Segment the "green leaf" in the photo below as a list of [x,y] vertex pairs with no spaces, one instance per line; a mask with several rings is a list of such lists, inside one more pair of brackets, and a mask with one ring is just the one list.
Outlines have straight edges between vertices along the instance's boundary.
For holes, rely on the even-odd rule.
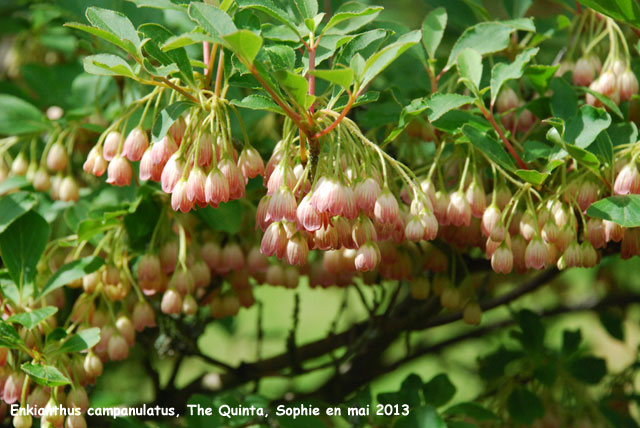
[[276,46],[271,46],[265,49],[271,63],[271,68],[276,71],[283,70],[292,70],[295,66],[295,59],[296,59],[294,50],[291,47],[283,45],[274,45]]
[[601,132],[593,143],[587,147],[587,150],[604,160],[607,164],[612,164],[613,160],[613,145],[609,136],[608,132]]
[[193,32],[176,35],[169,37],[160,47],[163,51],[167,52],[176,49],[185,47],[193,44],[200,43],[205,41],[210,42],[217,42],[216,38],[208,34],[204,34],[199,32],[193,31]]
[[604,359],[591,356],[585,356],[576,359],[571,362],[568,368],[573,376],[585,383],[594,385],[599,383],[607,373],[607,367]]
[[456,387],[451,382],[446,374],[439,374],[434,377],[423,385],[423,393],[426,405],[427,403],[435,407],[440,407],[447,403],[452,399],[456,392]]
[[468,124],[465,124],[462,128],[462,132],[467,136],[473,145],[487,155],[490,159],[509,171],[515,171],[516,167],[512,157],[508,154],[500,143],[487,135],[487,134]]
[[612,310],[602,310],[599,314],[599,318],[601,323],[608,333],[613,337],[623,342],[625,341],[625,337],[624,318],[619,312]]
[[529,8],[533,4],[533,0],[503,0],[504,5],[510,17],[515,18],[520,18],[524,16]]
[[41,385],[50,387],[63,386],[71,383],[71,381],[56,368],[52,366],[39,364],[25,363],[21,367],[22,371],[29,375],[32,380]]
[[97,270],[104,264],[104,260],[100,257],[88,256],[83,258],[75,260],[60,267],[49,279],[41,291],[39,297],[43,297],[55,290],[71,282]]
[[253,94],[246,97],[241,100],[231,100],[231,104],[235,105],[239,107],[246,108],[254,110],[262,110],[271,111],[280,114],[284,114],[284,111],[274,102],[272,98],[264,95],[257,94]]
[[428,14],[422,24],[422,43],[430,58],[434,60],[436,51],[442,39],[447,23],[447,14],[446,9],[442,7],[438,7]]
[[606,107],[610,111],[617,115],[619,118],[624,120],[624,116],[622,112],[616,103],[612,99],[605,95],[591,89],[587,87],[577,87],[585,92],[590,94]]
[[0,345],[7,348],[12,349],[18,349],[24,347],[24,343],[17,332],[13,326],[4,321],[0,320]]
[[553,92],[553,96],[551,98],[551,108],[553,115],[562,119],[568,121],[578,114],[578,98],[572,86],[567,81],[562,78],[554,78],[551,83],[551,88]]
[[545,329],[539,316],[530,310],[523,310],[518,312],[515,317],[519,325],[522,334],[517,336],[525,348],[532,351],[543,349],[545,334]]
[[63,353],[80,352],[93,347],[100,341],[100,328],[89,328],[87,329],[81,330],[77,333],[68,337],[60,348],[56,352]]
[[109,42],[135,57],[139,57],[136,45],[128,40],[123,40],[109,31],[79,23],[67,23],[65,26],[86,32]]
[[172,124],[190,107],[194,104],[187,101],[177,101],[164,108],[160,113],[159,118],[154,125],[152,132],[153,140],[158,141],[165,137]]
[[546,92],[549,86],[551,79],[554,77],[559,65],[552,66],[548,65],[542,65],[537,64],[533,65],[530,65],[526,67],[524,74],[530,81],[533,85],[539,94],[542,95]]
[[88,73],[99,75],[115,76],[119,75],[131,78],[135,78],[135,74],[132,68],[125,60],[118,56],[111,54],[99,54],[87,56],[83,60],[84,70]]
[[343,68],[345,69],[323,70],[311,70],[310,73],[311,74],[322,79],[341,86],[347,89],[350,87],[353,82],[354,78],[354,71],[350,68]]
[[40,110],[28,102],[12,95],[4,94],[0,94],[0,135],[18,135],[44,132],[49,128],[47,119]]
[[208,207],[203,209],[199,209],[195,212],[200,218],[206,222],[208,226],[214,230],[223,231],[232,234],[238,233],[242,229],[243,210],[242,205],[237,201],[231,201],[227,203],[222,203],[216,208]]
[[501,420],[496,414],[479,404],[472,402],[463,402],[449,407],[444,413],[445,415],[458,416],[464,416],[472,419],[476,421],[482,421]]
[[536,170],[529,170],[519,169],[515,171],[516,175],[526,181],[536,186],[542,184],[550,174],[548,172],[544,173]]
[[409,415],[398,418],[393,427],[396,428],[444,428],[448,427],[432,406],[427,405],[416,408],[412,408]]
[[292,0],[295,7],[295,11],[297,11],[301,18],[312,18],[316,16],[318,12],[318,7],[317,0]]
[[279,7],[271,0],[237,0],[237,5],[241,10],[248,8],[258,10],[266,14],[284,24],[300,39],[300,34],[296,26],[292,24],[293,19],[289,13]]
[[[106,31],[125,43],[126,51],[135,57],[139,57],[138,51],[141,41],[135,28],[129,19],[124,15],[118,12],[111,10],[95,7],[89,7],[86,11],[86,16],[89,22],[95,27],[101,30]],[[126,41],[130,42],[130,45],[125,42]]]
[[245,63],[252,64],[262,45],[262,38],[249,30],[241,30],[224,36],[223,39],[229,47],[232,50],[241,58],[243,59]]
[[229,15],[219,8],[209,4],[204,3],[192,2],[189,6],[188,11],[189,17],[197,23],[208,33],[214,36],[223,36],[237,31],[237,28]]
[[33,194],[26,192],[16,192],[7,195],[0,198],[0,233],[4,232],[11,224],[13,222],[21,216],[25,214],[34,207],[37,202]]
[[375,76],[381,72],[404,52],[419,42],[421,38],[421,31],[412,31],[402,36],[395,42],[387,46],[369,58],[366,62],[362,77],[361,86],[364,86],[370,82]]
[[625,122],[621,123],[617,123],[613,124],[607,129],[607,133],[610,137],[612,143],[614,147],[616,146],[628,144],[636,144],[638,137],[638,130],[634,122]]
[[492,68],[490,85],[491,89],[491,103],[494,103],[502,86],[506,81],[521,78],[524,72],[524,68],[538,52],[540,48],[532,48],[524,51],[518,55],[512,63],[498,63]]
[[280,85],[288,91],[300,106],[304,106],[306,97],[308,92],[308,81],[301,75],[288,71],[279,71],[274,74]]
[[582,341],[582,335],[580,329],[572,331],[568,330],[564,330],[563,333],[562,354],[566,355],[570,355],[574,353],[578,350],[579,346]]
[[159,47],[173,36],[173,33],[161,25],[155,24],[144,24],[138,28],[144,35],[150,39],[146,42],[144,47],[148,54],[152,56],[162,64],[166,66],[174,63],[180,71],[180,76],[183,81],[194,84],[193,70],[185,48],[176,48],[165,52]]
[[631,194],[622,196],[612,196],[598,201],[592,204],[587,210],[587,214],[591,217],[612,221],[625,227],[636,227],[640,226],[640,195]]
[[0,249],[2,256],[2,260],[16,284],[20,285],[25,284],[31,284],[35,279],[37,272],[36,267],[45,248],[50,233],[50,229],[49,225],[44,218],[34,211],[29,211],[13,222],[0,236]]
[[473,86],[477,90],[479,87],[483,69],[482,60],[482,56],[475,50],[471,48],[466,48],[460,51],[456,61],[460,77],[468,80]]
[[611,123],[611,118],[607,112],[603,109],[595,108],[589,105],[583,105],[579,110],[578,115],[572,118],[567,122],[564,134],[564,140],[568,143],[583,149],[590,145],[602,131],[608,128]]
[[46,319],[55,314],[59,310],[55,307],[51,306],[47,306],[42,308],[36,309],[30,312],[25,312],[13,315],[7,319],[7,322],[16,323],[21,325],[28,329],[31,329],[36,326],[42,321]]
[[509,396],[507,400],[507,408],[512,419],[519,423],[530,425],[537,419],[543,417],[545,412],[543,404],[537,395],[523,387],[516,387]]
[[426,103],[429,110],[428,115],[429,121],[433,122],[437,120],[446,113],[452,110],[457,109],[465,105],[472,104],[475,100],[475,98],[469,96],[458,94],[449,93],[445,94],[439,93],[435,93]]
[[[323,28],[322,33],[332,33],[336,32],[343,34],[353,31],[369,22],[377,17],[383,8],[378,6],[370,6],[355,2],[349,2],[340,6],[338,10],[330,19],[325,27]],[[335,27],[336,27],[333,32],[327,31]],[[356,20],[352,18],[364,18]],[[355,23],[358,27],[352,27]]]
[[455,43],[450,53],[446,67],[451,67],[456,61],[460,52],[466,48],[475,49],[480,55],[502,51],[508,46],[511,33],[516,29],[512,26],[497,22],[483,22],[466,29],[460,37]]
[[636,0],[578,0],[583,4],[601,13],[609,16],[617,20],[625,22],[637,28],[640,28],[640,8]]

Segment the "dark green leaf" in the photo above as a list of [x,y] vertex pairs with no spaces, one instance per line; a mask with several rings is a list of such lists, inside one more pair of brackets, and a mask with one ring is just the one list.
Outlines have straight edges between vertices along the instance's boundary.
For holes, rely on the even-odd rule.
[[134,56],[138,57],[137,48],[131,41],[120,38],[109,31],[103,29],[85,25],[78,23],[67,23],[65,26],[86,32],[109,42],[120,48],[126,52]]
[[269,57],[271,64],[271,68],[276,71],[281,70],[292,70],[295,66],[295,53],[292,48],[284,45],[274,45],[276,46],[271,46],[265,49]]
[[587,356],[578,358],[571,362],[568,368],[572,375],[583,382],[590,384],[598,384],[604,377],[607,373],[607,367],[604,359],[591,356]]
[[598,201],[592,204],[587,210],[587,214],[591,217],[612,221],[625,227],[636,227],[640,226],[640,195],[634,195],[616,196],[612,196]]
[[569,330],[564,330],[563,335],[562,352],[566,355],[570,355],[577,351],[582,340],[582,335],[580,329],[578,329],[573,331]]
[[281,86],[287,90],[300,106],[304,106],[306,103],[306,99],[308,92],[308,81],[301,75],[288,71],[280,71],[275,73],[275,76]]
[[4,232],[11,223],[26,213],[34,207],[37,201],[31,193],[27,192],[15,192],[0,198],[0,233]]
[[237,0],[237,3],[240,9],[250,8],[258,10],[264,13],[286,25],[293,33],[297,38],[296,40],[300,38],[300,34],[296,26],[292,24],[293,19],[289,13],[279,7],[271,0]]
[[434,406],[435,407],[439,407],[449,402],[455,394],[456,388],[451,382],[446,374],[439,374],[423,385],[423,392],[424,398],[426,403]]
[[610,335],[614,338],[624,342],[625,340],[624,317],[619,313],[615,311],[611,310],[602,310],[599,314],[600,321],[603,326]]
[[183,81],[194,84],[193,70],[186,51],[184,48],[176,48],[165,52],[159,47],[169,40],[173,35],[169,30],[162,26],[157,24],[144,24],[138,28],[146,37],[151,39],[145,43],[144,48],[149,54],[165,66],[172,64],[176,64],[181,73],[180,74]]
[[12,349],[18,349],[25,345],[17,332],[14,327],[4,321],[0,320],[0,345],[7,348]]
[[37,272],[36,267],[45,248],[50,233],[50,229],[49,225],[44,218],[34,211],[29,211],[13,222],[0,236],[0,249],[2,256],[2,260],[16,284],[20,285],[25,284],[31,284],[34,280]]
[[611,165],[613,161],[613,145],[609,136],[608,132],[601,132],[597,137],[594,142],[587,147],[587,150],[594,154],[604,161],[603,163],[607,163]]
[[621,145],[630,144],[635,144],[638,138],[638,130],[634,122],[624,122],[622,123],[617,123],[613,124],[607,129],[607,133],[609,134],[611,141],[614,147]]
[[617,20],[625,22],[640,29],[640,8],[635,0],[580,0],[581,3],[599,12],[612,17]]
[[536,65],[529,65],[526,69],[524,75],[529,78],[529,79],[540,95],[544,94],[547,90],[549,86],[550,80],[554,77],[559,65],[554,66],[544,65],[534,64]]
[[429,110],[428,115],[429,121],[434,122],[451,110],[456,109],[474,102],[475,98],[469,96],[458,94],[448,94],[436,93],[425,103]]
[[519,79],[522,77],[525,65],[529,63],[532,58],[538,53],[539,49],[537,48],[532,48],[524,51],[518,55],[512,63],[498,63],[492,68],[490,85],[491,89],[491,103],[493,104],[496,99],[503,84],[508,80]]
[[534,369],[533,374],[534,378],[541,382],[543,385],[551,387],[555,382],[558,376],[558,370],[557,363],[554,361],[545,360],[537,365]]
[[496,414],[479,404],[472,402],[463,402],[449,407],[444,413],[445,415],[460,416],[464,416],[472,419],[476,421],[482,421],[501,420]]
[[38,325],[42,321],[46,319],[55,314],[59,310],[55,307],[51,306],[47,306],[42,308],[36,309],[30,312],[25,312],[13,315],[7,319],[7,322],[16,323],[30,329]]
[[536,186],[541,184],[547,179],[550,174],[547,172],[541,172],[533,169],[529,170],[519,169],[515,171],[516,175],[522,179]]
[[509,396],[507,400],[507,408],[512,419],[517,422],[528,425],[532,424],[537,419],[543,417],[545,412],[543,404],[537,395],[527,389],[520,387],[516,387]]
[[231,103],[237,106],[254,110],[265,110],[274,112],[280,114],[284,114],[284,111],[269,97],[265,95],[256,94],[252,94],[239,101],[237,100],[232,100]]
[[219,8],[209,4],[203,3],[191,2],[188,11],[190,18],[200,25],[206,32],[214,36],[222,36],[238,31],[230,16],[225,12]]
[[45,132],[48,128],[48,120],[40,110],[23,99],[7,94],[0,94],[0,135],[18,135]]
[[553,115],[562,119],[568,121],[578,114],[578,99],[573,87],[562,78],[554,78],[551,83],[551,88],[553,92],[553,95],[551,99],[551,108]]
[[439,46],[443,36],[447,22],[447,13],[445,8],[439,7],[430,12],[426,17],[422,25],[422,43],[430,58],[435,58],[435,54],[438,47]]
[[462,131],[469,139],[473,145],[487,155],[490,159],[509,171],[515,171],[516,167],[512,158],[505,150],[499,142],[491,138],[485,133],[470,125],[467,124],[462,127]]
[[434,408],[428,405],[416,408],[412,408],[409,415],[398,418],[396,422],[393,426],[395,428],[446,428],[447,426]]
[[522,357],[524,352],[518,351],[513,351],[501,348],[480,360],[480,376],[486,380],[494,380],[499,378],[504,375],[506,366],[513,361]]
[[164,108],[160,113],[159,117],[154,126],[152,132],[154,142],[161,140],[167,133],[172,124],[190,107],[194,105],[187,101],[177,101]]
[[293,2],[296,10],[301,18],[312,18],[316,16],[318,12],[318,7],[317,0],[294,0]]
[[237,201],[231,201],[227,203],[222,203],[216,208],[209,207],[197,210],[196,214],[207,223],[208,226],[215,230],[224,231],[231,234],[234,234],[239,232],[242,226],[243,210],[242,205]]
[[108,230],[116,227],[120,225],[120,223],[117,219],[113,218],[108,220],[100,219],[88,219],[81,222],[78,227],[77,233],[79,242],[89,240],[98,234]]
[[58,351],[58,352],[63,353],[79,352],[94,347],[100,340],[100,328],[90,328],[88,329],[82,330],[75,334],[67,338]]
[[544,343],[545,329],[539,316],[530,310],[521,310],[515,317],[522,332],[520,339],[524,347],[530,350],[538,350],[542,349]]
[[583,105],[576,116],[567,121],[563,139],[568,143],[583,149],[595,141],[596,137],[611,124],[611,118],[605,110],[596,108],[589,105]]
[[29,375],[32,380],[41,385],[50,387],[63,386],[71,383],[72,382],[56,368],[52,366],[39,364],[25,363],[21,367],[22,371]]
[[618,106],[612,99],[605,95],[591,89],[587,87],[578,87],[585,92],[589,93],[601,103],[610,111],[617,115],[619,118],[624,119],[623,113]]
[[64,265],[55,272],[49,279],[41,291],[39,297],[43,297],[55,290],[71,282],[97,270],[104,264],[104,260],[100,257],[89,256],[73,261]]

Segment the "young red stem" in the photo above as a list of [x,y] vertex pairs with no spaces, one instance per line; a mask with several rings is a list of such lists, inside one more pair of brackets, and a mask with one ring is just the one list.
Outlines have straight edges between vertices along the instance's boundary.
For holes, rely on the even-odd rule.
[[[315,68],[315,64],[316,50],[315,46],[309,50],[309,71],[307,76],[308,84],[308,94],[313,96],[315,93],[315,76],[311,73]],[[314,111],[314,105],[313,102],[309,108],[309,110],[312,114]]]
[[209,56],[209,63],[207,63],[208,67],[208,69],[204,71],[206,75],[204,88],[209,89],[211,85],[212,78],[213,72],[213,67],[215,62],[215,58],[219,44],[213,44]]
[[351,108],[354,102],[357,97],[357,94],[350,94],[350,96],[347,104],[340,114],[333,123],[331,123],[328,127],[321,131],[315,134],[312,138],[313,141],[327,134],[333,130],[344,118]]
[[515,160],[518,165],[522,169],[529,169],[519,156],[511,144],[506,137],[500,126],[496,122],[493,114],[488,111],[484,106],[480,106],[482,112],[485,117],[491,124],[498,134],[503,142],[507,150]]
[[205,41],[203,43],[203,61],[206,67],[205,68],[204,72],[205,76],[207,74],[210,63],[210,57],[209,42]]

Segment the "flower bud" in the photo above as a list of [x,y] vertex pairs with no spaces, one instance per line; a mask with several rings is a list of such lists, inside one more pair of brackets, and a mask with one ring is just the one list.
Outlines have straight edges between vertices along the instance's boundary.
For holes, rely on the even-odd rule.
[[363,272],[371,271],[377,266],[380,260],[380,253],[378,248],[376,244],[372,242],[368,242],[363,245],[361,245],[357,251],[355,259],[355,267],[358,271]]
[[447,210],[447,218],[449,223],[455,226],[469,226],[471,222],[471,208],[463,192],[459,190],[451,194]]
[[125,140],[122,151],[122,155],[131,161],[137,161],[141,160],[143,155],[149,146],[148,138],[146,132],[139,127],[136,127],[128,134]]
[[621,243],[621,249],[620,254],[622,259],[628,259],[636,255],[640,255],[640,228],[626,228],[624,232],[624,236]]
[[139,167],[139,176],[142,181],[152,180],[156,182],[160,180],[163,169],[164,164],[154,164],[152,157],[152,148],[148,147],[144,153],[141,159]]
[[481,229],[484,236],[489,236],[495,225],[501,221],[501,212],[496,204],[492,203],[487,208],[484,212],[482,216]]
[[120,361],[128,358],[129,352],[129,347],[126,340],[122,335],[118,334],[113,334],[109,340],[108,345],[108,355],[110,360],[115,361]]
[[241,171],[233,161],[228,158],[223,158],[219,164],[219,169],[227,180],[229,187],[229,199],[232,200],[244,197],[245,193],[245,181]]
[[187,181],[186,188],[186,196],[189,201],[194,202],[206,202],[206,194],[205,190],[206,176],[202,169],[200,167],[196,167],[190,171]]
[[40,167],[36,172],[33,178],[33,185],[36,190],[41,192],[45,192],[49,189],[51,184],[50,177],[46,170]]
[[175,141],[170,135],[167,135],[160,140],[156,142],[151,145],[151,157],[153,165],[165,165],[169,160],[178,150],[178,146]]
[[110,131],[107,135],[105,139],[103,144],[102,155],[106,161],[111,161],[116,155],[118,151],[119,146],[122,139],[122,135],[117,131]]
[[10,405],[19,402],[24,382],[24,374],[15,372],[14,372],[9,375],[4,384],[4,387],[2,397],[3,401]]
[[203,260],[207,265],[212,272],[216,272],[217,271],[222,259],[220,246],[215,242],[207,242],[201,247],[200,255]]
[[121,315],[116,321],[116,327],[118,331],[126,341],[129,346],[133,346],[135,342],[135,329],[130,319],[126,315]]
[[516,93],[509,86],[504,86],[500,92],[496,101],[496,108],[499,113],[503,113],[509,110],[515,109],[519,106],[520,102]]
[[480,325],[482,317],[482,310],[479,304],[475,301],[471,301],[465,305],[463,313],[463,319],[465,323],[472,325]]
[[582,260],[582,266],[588,268],[593,267],[597,264],[598,260],[598,255],[596,251],[592,245],[589,241],[585,241],[581,244]]
[[175,289],[169,288],[164,294],[162,298],[161,305],[161,311],[166,314],[177,314],[181,312],[182,308],[182,296]]
[[89,406],[89,399],[86,391],[83,387],[79,386],[71,389],[71,390],[67,396],[66,404],[68,409],[79,408],[80,412],[84,414],[87,410]]
[[87,428],[87,424],[85,419],[84,416],[80,415],[71,415],[69,416],[68,416],[65,422],[65,428]]
[[103,366],[102,362],[99,357],[94,354],[93,352],[89,352],[86,356],[83,363],[83,368],[87,375],[91,378],[96,378],[103,374]]
[[321,228],[323,224],[323,220],[326,216],[321,215],[311,203],[313,193],[309,193],[303,197],[296,209],[296,218],[298,226],[309,232],[313,232]]
[[636,163],[633,161],[625,165],[616,177],[614,184],[614,194],[619,195],[625,195],[631,193],[640,193],[640,175]]
[[[172,193],[175,187],[182,176],[184,171],[185,165],[184,159],[180,158],[178,154],[176,153],[170,156],[170,157],[164,166],[161,176],[161,184],[162,190],[166,193]],[[186,193],[185,196],[186,199]]]
[[13,424],[14,428],[31,428],[33,423],[32,416],[28,415],[24,415],[16,414],[13,418]]
[[285,186],[281,186],[277,191],[272,193],[267,211],[268,220],[277,222],[283,220],[287,220],[293,222],[297,220],[296,213],[297,206],[295,197],[292,191]]
[[535,217],[531,211],[527,210],[523,215],[519,223],[519,229],[521,234],[525,240],[529,241],[535,236],[536,232],[537,226]]
[[599,92],[612,98],[618,95],[618,91],[617,78],[614,72],[610,71],[606,71],[600,75],[599,80]]
[[587,57],[582,57],[576,62],[575,67],[573,73],[573,84],[580,86],[587,86],[591,84],[595,77],[595,68],[593,62]]
[[189,211],[194,206],[194,202],[189,200],[187,197],[187,181],[184,179],[180,179],[173,188],[171,195],[171,205],[173,210],[176,211],[180,210],[180,211],[185,213]]
[[381,192],[380,185],[374,178],[369,177],[361,181],[358,182],[355,187],[356,206],[363,212],[372,217],[377,198],[380,196]]
[[384,189],[376,200],[374,207],[374,215],[376,220],[383,225],[395,224],[399,216],[399,206],[396,199],[387,187]]
[[263,236],[261,244],[261,253],[268,257],[275,255],[279,258],[283,258],[287,248],[287,239],[286,232],[281,222],[275,222],[270,224]]
[[536,236],[531,239],[531,240],[527,246],[525,252],[525,266],[529,269],[535,269],[539,270],[545,267],[548,261],[548,251],[547,247],[540,237]]
[[60,142],[56,142],[51,147],[47,155],[47,166],[51,171],[58,172],[63,172],[67,166],[68,162],[68,156],[66,151],[64,147]]
[[440,298],[441,305],[445,308],[452,310],[455,310],[459,308],[461,301],[460,303],[461,298],[459,290],[451,284],[444,289],[443,288]]
[[618,224],[607,220],[603,220],[603,224],[605,240],[607,242],[620,242],[623,238],[625,234],[625,229]]
[[265,277],[265,283],[276,286],[285,284],[285,273],[284,268],[279,264],[269,266],[266,272]]
[[255,148],[248,146],[243,149],[238,160],[238,165],[245,179],[245,184],[247,183],[249,178],[253,178],[264,174],[264,170],[265,168],[263,159]]
[[597,249],[605,247],[606,244],[603,221],[599,219],[591,218],[587,221],[587,238],[594,248]]
[[633,95],[638,93],[638,81],[634,73],[629,69],[628,69],[618,77],[618,85],[620,92],[620,100],[625,101],[630,100]]
[[286,248],[286,254],[287,262],[291,265],[302,265],[306,264],[308,258],[309,250],[307,240],[299,233],[294,234],[288,242]]
[[79,193],[78,186],[75,180],[72,176],[67,176],[62,179],[60,184],[59,193],[60,200],[64,201],[68,201],[77,202],[79,198]]
[[142,331],[146,328],[152,328],[156,326],[155,315],[154,311],[150,304],[144,301],[138,301],[134,307],[132,315],[132,321],[135,328],[138,332]]
[[481,186],[474,180],[469,186],[466,191],[465,195],[468,202],[470,206],[472,215],[478,218],[482,218],[485,211],[486,206],[485,193]]
[[197,301],[195,299],[191,294],[187,294],[184,299],[182,306],[182,312],[186,315],[193,315],[197,313],[198,307]]
[[106,182],[118,186],[128,186],[131,182],[132,172],[132,168],[128,161],[123,157],[118,155],[113,158],[109,164],[108,169],[108,177]]
[[495,272],[504,274],[508,274],[512,271],[513,267],[513,254],[510,248],[503,242],[493,253],[491,257],[491,264],[492,268]]
[[285,277],[285,287],[289,289],[293,289],[297,288],[299,281],[300,274],[296,268],[292,266],[288,266],[284,271]]
[[245,261],[244,254],[240,245],[234,242],[226,244],[222,250],[221,257],[222,255],[222,266],[228,270],[235,271],[240,270],[244,268]]
[[205,185],[205,201],[213,206],[216,206],[222,202],[226,202],[229,201],[230,197],[229,183],[227,179],[217,167],[214,167],[209,173],[206,178]]
[[405,227],[405,231],[404,231],[406,239],[413,241],[419,241],[423,239],[425,234],[425,229],[418,216],[414,215],[407,223]]

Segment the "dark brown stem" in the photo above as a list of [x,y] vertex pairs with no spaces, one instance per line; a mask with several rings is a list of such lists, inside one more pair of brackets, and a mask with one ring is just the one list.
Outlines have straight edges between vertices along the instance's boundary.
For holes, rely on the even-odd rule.
[[175,90],[196,104],[200,104],[200,101],[192,95],[187,92],[182,88],[178,86],[165,77],[160,78],[164,84]]

